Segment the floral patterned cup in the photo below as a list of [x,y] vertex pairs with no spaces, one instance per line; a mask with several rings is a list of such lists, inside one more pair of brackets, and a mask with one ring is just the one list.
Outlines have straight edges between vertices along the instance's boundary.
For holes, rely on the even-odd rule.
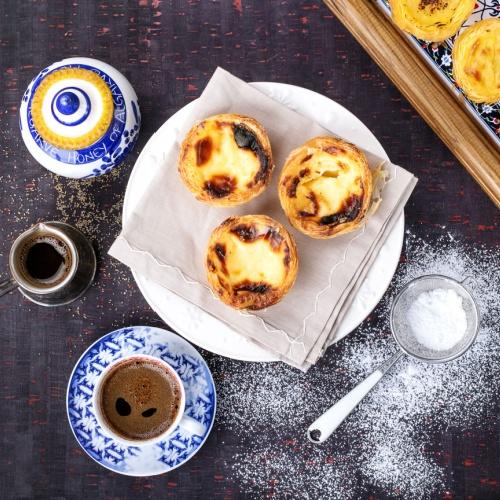
[[[185,429],[192,434],[203,435],[205,431],[204,426],[199,422],[193,418],[184,414],[186,403],[186,398],[184,386],[179,376],[172,366],[160,358],[143,354],[137,354],[121,358],[110,364],[100,375],[96,382],[93,397],[93,406],[95,418],[102,429],[108,436],[126,446],[133,446],[149,444],[154,444],[164,440],[179,426]],[[180,389],[180,397],[178,407],[178,411],[175,418],[169,427],[163,432],[157,436],[147,439],[142,439],[138,440],[128,439],[120,434],[116,433],[110,426],[104,416],[101,404],[101,395],[103,383],[107,376],[114,368],[118,364],[126,363],[131,360],[135,360],[143,362],[148,360],[157,365],[159,365],[172,376]]]

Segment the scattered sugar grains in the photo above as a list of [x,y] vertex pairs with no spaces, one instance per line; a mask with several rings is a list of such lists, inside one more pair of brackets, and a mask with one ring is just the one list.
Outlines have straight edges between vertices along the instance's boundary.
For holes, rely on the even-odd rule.
[[[232,478],[243,491],[258,498],[274,495],[278,498],[342,499],[359,498],[371,493],[383,492],[394,497],[415,498],[434,497],[452,488],[452,478],[440,451],[440,433],[447,429],[480,428],[485,417],[493,415],[498,391],[496,384],[500,377],[500,363],[498,357],[500,312],[498,308],[500,271],[496,249],[466,248],[447,235],[431,246],[409,233],[407,237],[406,263],[400,266],[390,289],[378,308],[377,315],[384,319],[374,327],[366,322],[358,331],[330,349],[325,358],[305,374],[280,363],[265,364],[241,363],[225,359],[211,363],[218,385],[218,425],[236,435],[235,451],[231,459]],[[447,364],[429,365],[406,358],[401,359],[330,439],[320,447],[306,441],[305,431],[312,421],[397,349],[389,332],[388,317],[392,297],[409,280],[431,272],[459,279],[470,276],[467,286],[477,300],[481,316],[481,328],[476,343],[464,356]]]

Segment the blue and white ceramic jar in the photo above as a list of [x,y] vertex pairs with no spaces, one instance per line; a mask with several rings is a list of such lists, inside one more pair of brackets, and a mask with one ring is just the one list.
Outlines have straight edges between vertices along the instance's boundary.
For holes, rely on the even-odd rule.
[[77,57],[59,61],[44,69],[32,80],[23,97],[20,108],[20,126],[23,139],[32,156],[47,169],[59,175],[72,178],[84,178],[93,177],[106,173],[121,163],[133,148],[137,139],[141,120],[137,96],[129,81],[118,71],[110,65],[94,59]]

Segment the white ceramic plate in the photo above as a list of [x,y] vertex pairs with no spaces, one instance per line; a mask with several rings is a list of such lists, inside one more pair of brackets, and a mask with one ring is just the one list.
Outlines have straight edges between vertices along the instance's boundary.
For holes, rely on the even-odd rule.
[[[224,323],[158,284],[134,272],[134,277],[145,299],[163,320],[182,336],[202,348],[227,357],[248,361],[275,361],[276,357],[240,335]],[[279,102],[314,120],[327,129],[340,136],[381,157],[389,159],[382,146],[366,126],[350,112],[339,104],[320,94],[303,88],[286,84],[265,82],[258,82],[251,84]],[[367,317],[383,296],[390,282],[398,264],[404,236],[404,215],[402,213],[393,230],[388,237],[356,295],[351,307],[342,322],[334,342],[338,341],[352,331]],[[125,195],[123,213],[124,220],[130,215],[157,171],[161,167],[162,149],[164,138],[174,133],[176,127],[190,110],[191,102],[169,118],[152,137],[143,149],[130,176]]]

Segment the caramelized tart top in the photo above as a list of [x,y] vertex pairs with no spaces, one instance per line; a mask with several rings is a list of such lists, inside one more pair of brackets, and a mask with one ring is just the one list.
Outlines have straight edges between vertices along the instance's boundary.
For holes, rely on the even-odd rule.
[[457,83],[471,100],[482,103],[494,103],[500,100],[500,19],[496,18],[481,20],[463,31],[455,40],[452,54],[453,58],[453,74]]
[[262,309],[278,302],[288,291],[294,283],[298,267],[298,260],[295,243],[286,229],[278,222],[268,216],[260,215],[246,215],[237,217],[230,217],[214,230],[209,241],[206,258],[206,265],[208,281],[213,291],[223,302],[237,309]]
[[273,163],[270,143],[265,131],[257,121],[247,116],[228,114],[220,114],[208,118],[195,125],[188,133],[181,147],[178,167],[181,177],[185,184],[198,200],[220,206],[232,206],[244,203],[261,193],[269,182],[273,168]]
[[365,155],[353,145],[343,140],[331,137],[316,137],[291,153],[286,162],[281,174],[279,185],[280,202],[292,224],[303,233],[316,238],[329,238],[356,229],[363,219],[370,204],[372,191],[372,177]]

